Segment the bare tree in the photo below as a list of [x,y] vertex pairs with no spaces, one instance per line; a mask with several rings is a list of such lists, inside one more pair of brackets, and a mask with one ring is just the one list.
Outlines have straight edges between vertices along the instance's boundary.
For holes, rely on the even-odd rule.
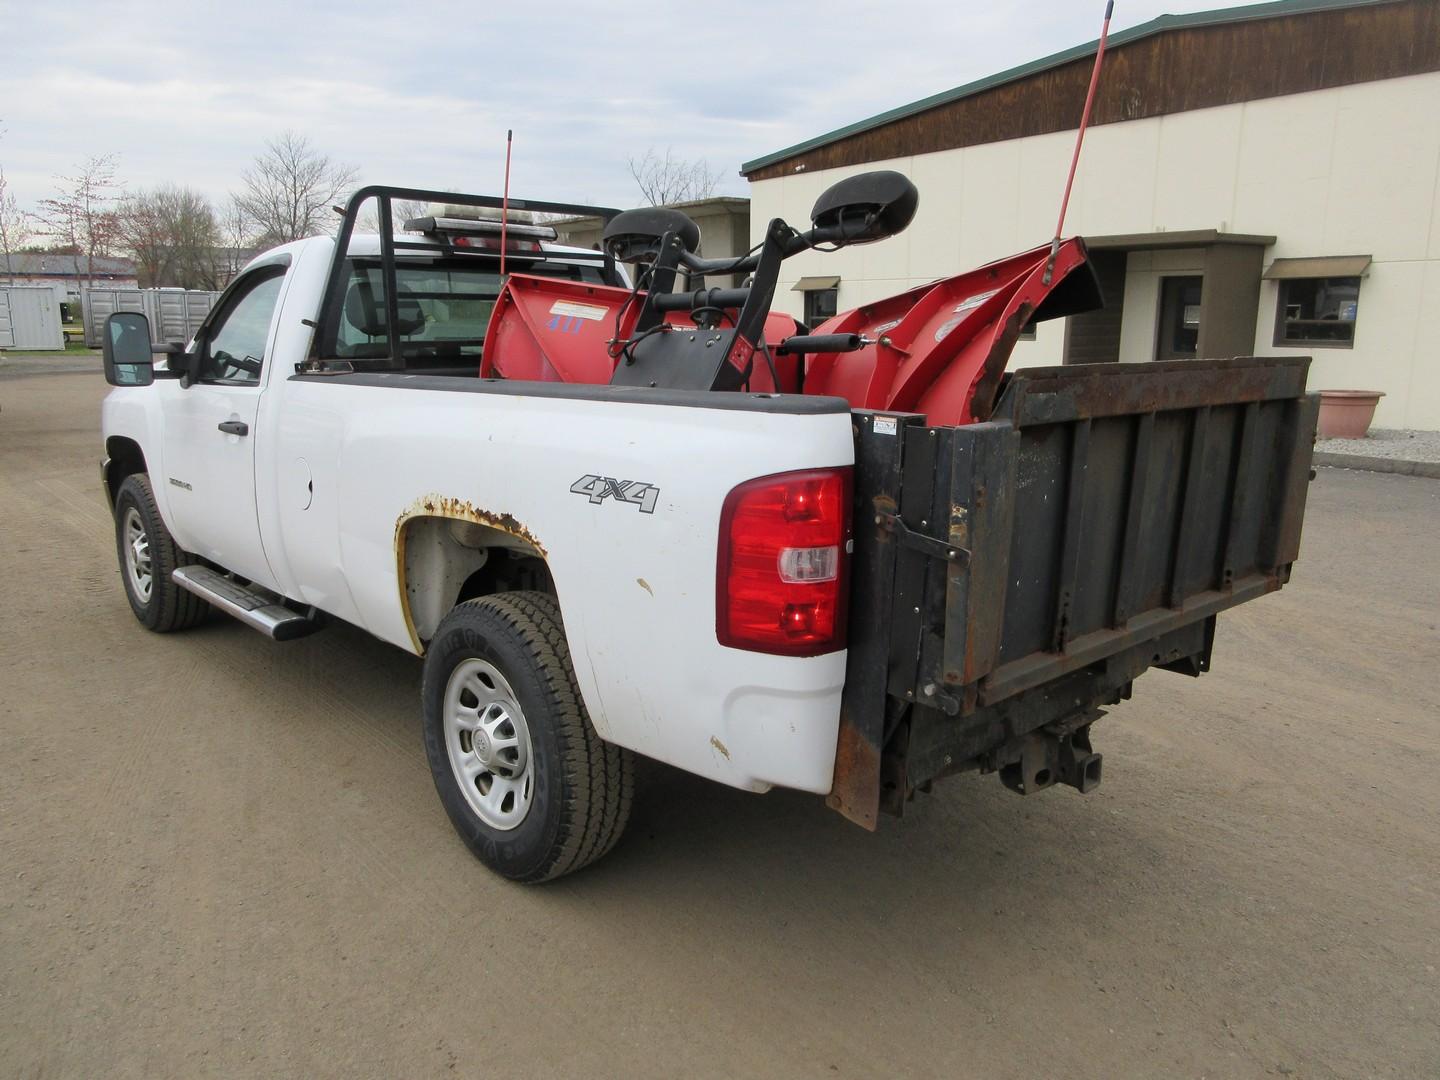
[[14,284],[12,256],[32,238],[31,216],[19,208],[16,198],[10,189],[2,166],[0,166],[0,255],[3,259],[9,284]]
[[[392,200],[391,207],[392,228],[396,231],[402,231],[407,221],[430,216],[432,212],[432,204],[423,200]],[[378,203],[374,200],[368,200],[357,219],[356,228],[358,232],[379,233]]]
[[259,240],[268,245],[284,243],[329,231],[333,218],[330,208],[341,194],[354,185],[356,173],[353,168],[336,162],[311,146],[307,137],[288,131],[267,142],[266,149],[243,175],[244,189],[236,196],[237,202],[251,222]]
[[403,229],[406,222],[431,215],[433,204],[424,201],[414,200],[397,200],[392,203],[392,213],[395,229]]
[[652,147],[641,158],[628,158],[628,167],[644,198],[652,206],[663,206],[709,198],[715,193],[722,175],[719,171],[713,171],[704,159],[689,161],[676,157],[669,147],[661,158]]
[[230,282],[250,258],[257,244],[256,230],[238,196],[232,195],[229,201],[220,210],[217,221],[219,240],[212,257],[210,288],[222,288]]
[[61,188],[57,197],[41,200],[37,217],[53,243],[69,250],[73,256],[76,273],[83,287],[89,287],[95,258],[107,254],[117,240],[118,218],[113,208],[122,184],[116,177],[116,157],[113,153],[91,157],[79,165],[75,174],[55,177]]
[[167,185],[131,195],[122,200],[117,211],[120,243],[135,260],[141,286],[177,286],[185,288],[211,287],[213,282],[213,254],[220,241],[219,229],[213,209],[202,194],[191,189]]

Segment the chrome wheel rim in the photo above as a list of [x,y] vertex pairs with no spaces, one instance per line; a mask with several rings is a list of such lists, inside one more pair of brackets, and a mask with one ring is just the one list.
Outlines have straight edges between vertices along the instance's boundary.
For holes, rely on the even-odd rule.
[[153,572],[149,538],[142,519],[136,507],[128,507],[124,515],[122,525],[124,554],[126,569],[132,589],[142,603],[148,603],[153,589]]
[[530,808],[534,787],[531,742],[527,724],[511,686],[495,666],[477,657],[460,662],[448,680],[443,707],[444,736],[452,771],[469,806],[485,824],[506,832],[520,825]]

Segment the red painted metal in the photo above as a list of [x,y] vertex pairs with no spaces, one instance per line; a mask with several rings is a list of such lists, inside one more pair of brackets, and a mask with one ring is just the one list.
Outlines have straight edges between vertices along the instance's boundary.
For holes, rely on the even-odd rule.
[[855,352],[812,356],[806,372],[805,393],[845,397],[854,407],[925,413],[931,424],[965,424],[988,418],[993,398],[1016,338],[1045,298],[1088,259],[1082,242],[1074,238],[1062,242],[1055,255],[1054,272],[1048,284],[1044,279],[1050,250],[1048,245],[842,313],[814,329],[816,334],[857,333],[874,342]]
[[[855,352],[811,356],[804,370],[803,393],[846,398],[853,407],[924,413],[932,424],[965,424],[987,419],[1014,343],[1043,301],[1088,260],[1083,243],[1074,238],[1061,243],[1054,256],[1053,272],[1047,282],[1048,245],[842,313],[813,330],[817,333],[859,333],[872,342]],[[607,344],[628,339],[645,297],[625,289],[512,273],[501,290],[487,330],[481,376],[607,385],[616,365]],[[799,356],[772,356],[782,392],[800,391]],[[791,316],[772,312],[765,323],[765,341],[772,349],[799,328]],[[754,357],[749,389],[758,393],[776,390],[762,353]],[[666,319],[681,329],[695,325],[685,315],[671,314]]]
[[[483,348],[480,375],[486,377],[599,385],[608,383],[615,363],[607,354],[606,343],[613,335],[617,293],[623,301],[626,290],[512,273],[505,282],[492,311]],[[584,317],[566,312],[587,308],[594,317]]]
[[[609,341],[629,338],[646,296],[623,288],[588,284],[533,275],[511,274],[498,296],[486,333],[480,376],[522,380],[553,381],[594,385],[608,385],[616,364],[607,347]],[[773,355],[773,345],[798,332],[799,324],[790,316],[772,311],[765,322],[765,341],[770,344],[780,392],[798,392],[801,357]],[[777,391],[762,354],[755,354],[748,389],[756,393]],[[683,314],[669,314],[666,321],[684,330],[695,324]],[[729,312],[732,324],[737,312]]]

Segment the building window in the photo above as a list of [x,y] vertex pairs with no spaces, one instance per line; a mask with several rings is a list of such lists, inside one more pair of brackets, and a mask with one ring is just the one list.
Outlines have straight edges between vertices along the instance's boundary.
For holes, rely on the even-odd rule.
[[1296,278],[1279,280],[1279,296],[1274,344],[1278,346],[1311,346],[1351,348],[1353,344],[1361,279],[1357,277]]
[[804,294],[804,321],[808,327],[812,328],[835,316],[838,310],[838,287],[806,290]]
[[800,278],[792,287],[792,291],[801,292],[803,300],[803,321],[808,328],[812,329],[821,323],[835,316],[838,310],[838,287],[840,283],[840,276],[815,276]]

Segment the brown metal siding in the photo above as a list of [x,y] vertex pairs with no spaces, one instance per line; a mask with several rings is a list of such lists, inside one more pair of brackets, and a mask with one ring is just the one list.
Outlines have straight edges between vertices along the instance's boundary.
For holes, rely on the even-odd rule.
[[1097,310],[1070,317],[1066,330],[1063,364],[1116,362],[1120,361],[1120,343],[1127,264],[1127,253],[1123,251],[1092,251],[1089,256],[1101,288],[1104,306]]
[[[1440,4],[1433,0],[1399,0],[1395,3],[1164,32],[1108,51],[1091,123],[1106,124],[1440,70]],[[749,173],[752,182],[791,174],[800,166],[815,171],[1073,129],[1078,126],[1093,59],[1085,58],[855,135]]]

